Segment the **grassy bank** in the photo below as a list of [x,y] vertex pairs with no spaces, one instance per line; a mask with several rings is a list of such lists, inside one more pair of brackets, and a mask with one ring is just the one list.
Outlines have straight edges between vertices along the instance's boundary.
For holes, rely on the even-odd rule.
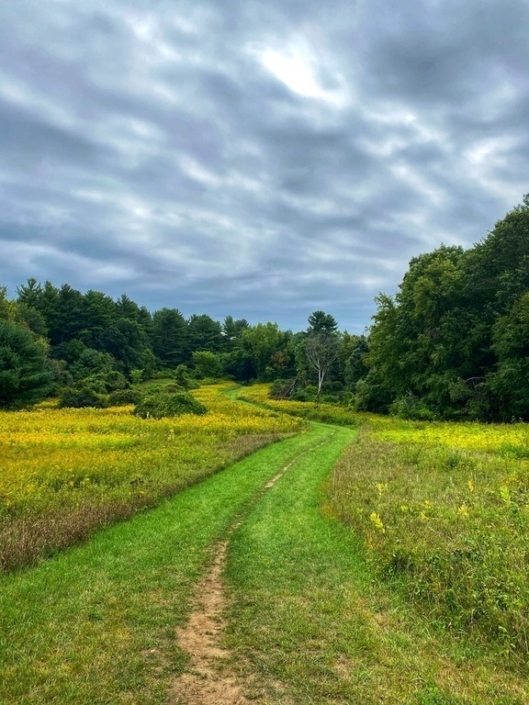
[[[464,427],[448,425],[440,428],[409,428],[400,432],[400,442],[396,442],[397,431],[390,432],[362,434],[360,443],[349,449],[336,468],[330,488],[330,502],[334,513],[364,539],[380,576],[393,580],[418,607],[456,634],[477,642],[483,641],[503,659],[514,662],[524,670],[529,663],[529,577],[524,569],[529,553],[529,468],[526,460],[506,455],[501,440],[495,453],[489,448],[494,427],[474,427],[466,436]],[[434,443],[424,443],[424,435],[439,439]],[[499,427],[496,432],[499,438],[510,430]],[[487,452],[470,449],[487,447]]]

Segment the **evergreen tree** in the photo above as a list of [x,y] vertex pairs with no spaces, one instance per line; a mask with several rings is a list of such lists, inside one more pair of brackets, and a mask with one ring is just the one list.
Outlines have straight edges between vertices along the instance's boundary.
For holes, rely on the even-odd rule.
[[28,329],[10,321],[0,320],[0,407],[9,408],[15,408],[33,404],[43,399],[49,390],[52,382],[52,375],[47,363],[45,347]]

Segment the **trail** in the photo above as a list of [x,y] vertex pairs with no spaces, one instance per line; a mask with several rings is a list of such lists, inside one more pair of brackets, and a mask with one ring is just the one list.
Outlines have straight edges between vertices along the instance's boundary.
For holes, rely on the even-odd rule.
[[[222,576],[225,566],[230,537],[244,523],[244,519],[238,518],[230,528],[227,539],[219,543],[216,547],[213,562],[207,574],[198,585],[194,599],[194,608],[186,625],[177,631],[179,645],[190,658],[190,664],[188,670],[174,680],[171,688],[168,705],[245,705],[249,702],[243,693],[243,686],[238,681],[236,673],[226,664],[231,654],[222,644],[226,622],[224,615],[227,605]],[[320,448],[328,442],[326,438],[284,465],[278,473],[267,482],[250,504],[253,508],[265,492],[273,488],[292,466],[307,454]]]
[[[0,705],[44,705],[74,703],[78,705],[129,705],[135,703],[146,705],[166,703],[175,673],[186,671],[188,661],[177,647],[175,631],[189,620],[190,608],[200,610],[197,587],[213,561],[215,550],[263,495],[273,490],[265,487],[287,467],[328,436],[328,430],[314,427],[307,432],[270,445],[162,503],[157,508],[99,532],[88,542],[56,556],[29,570],[3,577],[0,588]],[[211,610],[215,624],[223,605]],[[220,648],[221,632],[213,648]]]
[[229,656],[229,652],[220,646],[224,625],[225,596],[221,578],[226,556],[227,542],[223,542],[218,546],[212,567],[204,579],[199,584],[195,598],[196,606],[186,626],[178,630],[179,645],[191,658],[190,670],[175,680],[172,686],[169,704],[202,705],[244,705],[249,701],[243,696],[235,675],[228,673],[220,673],[219,664]]

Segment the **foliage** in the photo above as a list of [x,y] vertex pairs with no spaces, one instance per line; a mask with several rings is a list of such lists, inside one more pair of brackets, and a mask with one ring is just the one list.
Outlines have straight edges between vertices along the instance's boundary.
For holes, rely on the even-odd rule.
[[423,402],[410,392],[405,395],[397,399],[390,405],[389,410],[391,414],[404,419],[417,420],[434,420],[435,416],[424,404]]
[[134,410],[134,414],[142,418],[151,418],[158,419],[177,416],[183,414],[190,414],[201,415],[207,413],[207,408],[193,397],[190,393],[183,391],[166,391],[167,388],[161,391],[155,390],[145,396],[136,406]]
[[199,378],[219,379],[223,377],[223,367],[222,360],[219,354],[206,350],[193,351],[192,358],[196,373]]
[[137,404],[141,401],[142,395],[140,391],[136,389],[119,389],[111,392],[108,398],[108,406],[120,406],[132,404]]
[[174,373],[174,378],[175,382],[181,389],[186,390],[197,389],[200,385],[200,383],[190,377],[188,369],[186,365],[180,364],[176,369]]
[[0,320],[0,407],[9,408],[31,405],[43,399],[51,387],[52,377],[51,371],[47,364],[45,346],[28,330],[17,324],[7,320]]
[[369,337],[369,349],[365,358],[370,371],[357,384],[357,404],[360,409],[386,412],[393,403],[399,409],[409,394],[418,400],[422,408],[441,418],[469,418],[509,420],[513,416],[529,420],[529,376],[527,366],[529,344],[527,319],[529,282],[529,199],[525,198],[523,203],[508,214],[481,243],[466,251],[459,247],[442,247],[413,259],[395,297],[380,295],[377,299],[378,308]]
[[338,341],[335,334],[326,332],[312,332],[308,334],[305,343],[305,352],[309,365],[317,372],[317,388],[316,403],[318,403],[320,398],[323,383],[330,370],[333,363],[338,358],[339,352]]
[[98,408],[105,408],[107,405],[107,400],[104,394],[97,390],[90,384],[90,380],[86,380],[72,387],[65,387],[60,390],[59,395],[59,408],[83,408],[87,407]]
[[185,361],[186,356],[187,338],[187,332],[185,319],[178,309],[172,309],[164,308],[155,312],[153,316],[152,323],[151,338],[153,351],[157,358],[167,367],[174,368]]
[[[491,233],[471,249],[442,245],[433,251],[414,256],[395,296],[380,294],[375,300],[377,308],[368,336],[340,332],[335,317],[319,309],[310,314],[305,332],[282,331],[275,322],[252,324],[227,315],[222,324],[205,314],[186,317],[176,308],[164,308],[152,314],[123,295],[117,301],[98,291],[82,293],[65,284],[58,288],[47,282],[43,285],[32,279],[17,289],[18,299],[10,302],[5,288],[0,287],[0,319],[18,323],[50,343],[49,356],[59,362],[54,371],[55,385],[103,376],[106,392],[125,387],[142,370],[143,381],[185,365],[195,377],[206,380],[228,378],[241,383],[296,379],[289,396],[307,400],[312,399],[312,386],[316,386],[316,401],[345,402],[359,411],[399,414],[407,418],[471,419],[507,421],[514,417],[529,420],[529,196],[523,202],[498,222]],[[185,374],[178,383],[189,390]]]
[[133,369],[130,373],[130,377],[132,385],[139,385],[142,381],[144,377],[144,370],[140,369]]

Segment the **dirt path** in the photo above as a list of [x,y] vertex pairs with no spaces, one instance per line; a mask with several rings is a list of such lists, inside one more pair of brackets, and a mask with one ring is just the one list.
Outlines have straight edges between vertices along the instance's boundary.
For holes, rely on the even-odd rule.
[[[186,626],[178,630],[179,645],[191,658],[190,670],[173,681],[167,705],[248,705],[249,701],[243,695],[241,686],[234,672],[226,665],[230,652],[220,646],[225,626],[223,615],[226,607],[226,601],[222,580],[222,574],[226,560],[228,541],[224,541],[217,546],[213,563],[208,573],[198,586],[195,598],[195,607]],[[264,486],[263,492],[273,487],[296,461],[292,460]],[[239,520],[231,529],[230,535],[242,524]]]
[[191,656],[191,670],[174,681],[169,700],[169,705],[244,705],[248,702],[243,695],[234,675],[221,668],[222,662],[229,656],[229,652],[219,647],[224,627],[223,613],[225,606],[225,599],[221,576],[225,561],[227,548],[227,541],[218,546],[213,565],[207,575],[199,585],[196,596],[196,608],[192,613],[187,625],[178,632],[179,643],[182,649]]

